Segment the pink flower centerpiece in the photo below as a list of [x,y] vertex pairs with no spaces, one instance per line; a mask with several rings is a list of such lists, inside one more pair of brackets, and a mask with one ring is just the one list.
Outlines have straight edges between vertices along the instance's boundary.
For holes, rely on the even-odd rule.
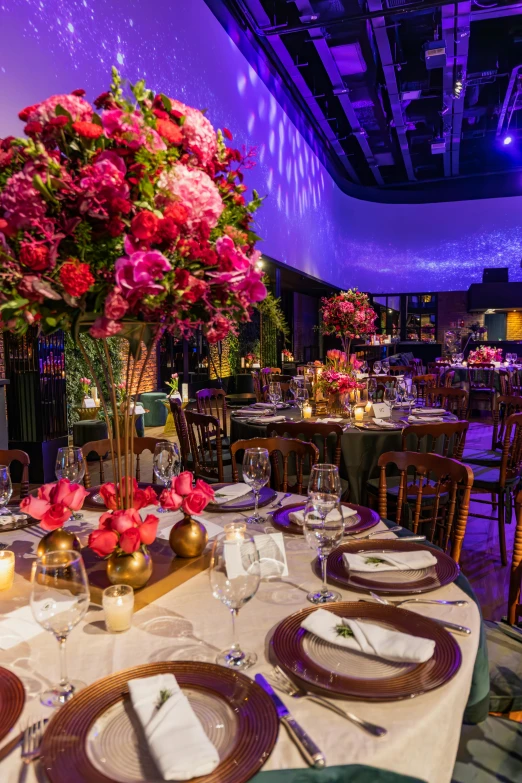
[[333,349],[326,353],[326,368],[322,372],[317,384],[318,389],[326,396],[330,398],[330,407],[337,412],[343,408],[346,395],[348,395],[348,399],[354,398],[353,392],[365,388],[365,384],[357,380],[357,371],[363,363],[356,359],[355,353],[348,357],[344,351]]
[[370,305],[368,295],[361,292],[356,289],[352,289],[332,297],[322,299],[322,333],[330,334],[340,338],[344,351],[348,356],[350,349],[351,340],[355,338],[366,337],[376,332],[375,321],[377,314]]
[[202,553],[208,541],[208,534],[206,528],[198,520],[193,519],[193,515],[201,514],[207,505],[214,500],[214,489],[199,478],[193,487],[193,474],[186,471],[171,480],[171,489],[165,488],[160,497],[160,502],[163,508],[173,511],[182,510],[184,514],[184,518],[172,527],[169,539],[170,546],[177,555],[183,557],[195,557]]
[[503,362],[502,354],[504,349],[498,349],[494,347],[481,346],[475,350],[470,351],[468,358],[468,363],[470,364],[486,362],[484,363]]
[[63,526],[73,513],[80,510],[89,491],[79,484],[72,483],[66,478],[62,478],[58,482],[45,484],[38,489],[36,496],[30,495],[20,501],[20,508],[22,512],[40,521],[40,526],[47,531],[54,531]]

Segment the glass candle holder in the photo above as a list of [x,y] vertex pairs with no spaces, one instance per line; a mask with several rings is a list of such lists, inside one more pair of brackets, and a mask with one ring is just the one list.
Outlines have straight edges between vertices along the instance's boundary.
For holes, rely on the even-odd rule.
[[225,539],[230,541],[237,540],[241,540],[245,538],[247,528],[246,523],[240,521],[236,522],[230,522],[224,525]]
[[14,580],[15,562],[15,556],[14,552],[7,550],[0,550],[0,590],[7,590],[11,588]]
[[357,421],[362,422],[364,417],[364,411],[365,411],[364,407],[360,406],[359,406],[355,408],[355,412],[354,417],[356,422]]
[[303,408],[303,419],[310,419],[312,416],[312,407],[309,405],[304,405]]
[[105,620],[107,631],[111,633],[118,633],[126,631],[131,627],[134,608],[134,592],[132,587],[128,585],[114,585],[104,590],[102,598],[102,605],[105,612]]

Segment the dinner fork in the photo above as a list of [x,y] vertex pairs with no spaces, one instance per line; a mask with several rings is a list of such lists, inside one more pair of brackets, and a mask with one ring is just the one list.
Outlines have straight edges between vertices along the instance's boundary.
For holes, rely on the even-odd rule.
[[[396,602],[389,601],[386,603],[392,604],[397,607],[407,603],[413,603],[436,604],[455,606],[467,606],[469,602],[466,600],[455,600],[451,601],[439,599],[410,598],[409,598]],[[370,591],[370,595],[377,600],[381,597]]]
[[47,719],[40,719],[35,722],[29,721],[23,733],[22,746],[22,759],[26,765],[40,757],[40,748],[44,733],[45,727],[48,721]]
[[314,702],[332,711],[342,717],[357,725],[364,730],[376,737],[380,737],[384,736],[388,733],[386,729],[362,719],[352,713],[346,712],[322,697],[298,687],[293,683],[279,666],[274,666],[273,673],[266,676],[273,686],[287,695],[296,698],[304,698]]
[[283,501],[288,498],[293,494],[288,492],[283,495],[283,496],[279,501],[275,501],[267,508],[281,508],[283,504]]

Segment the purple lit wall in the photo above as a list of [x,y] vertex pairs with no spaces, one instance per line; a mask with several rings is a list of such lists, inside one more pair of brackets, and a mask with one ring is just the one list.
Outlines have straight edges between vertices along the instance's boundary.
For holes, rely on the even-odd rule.
[[510,280],[522,280],[522,198],[496,199],[443,204],[401,205],[376,204],[351,198],[340,191],[283,110],[219,24],[203,0],[165,0],[155,3],[139,0],[2,0],[0,7],[0,136],[21,133],[22,125],[17,119],[18,110],[51,94],[84,87],[91,99],[108,86],[110,67],[114,62],[129,79],[145,78],[150,86],[208,111],[208,116],[216,127],[226,126],[233,132],[236,145],[258,146],[259,164],[247,181],[268,197],[259,215],[258,233],[265,238],[260,248],[268,255],[326,281],[343,287],[356,286],[373,292],[461,290],[480,280],[483,266],[510,266]]

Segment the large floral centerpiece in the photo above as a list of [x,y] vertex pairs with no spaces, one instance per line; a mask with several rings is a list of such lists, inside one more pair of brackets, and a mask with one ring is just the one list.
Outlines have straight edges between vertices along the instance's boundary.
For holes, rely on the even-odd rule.
[[[252,305],[266,297],[252,229],[253,215],[262,202],[254,190],[250,202],[245,199],[244,171],[252,165],[252,151],[241,152],[227,145],[232,136],[228,130],[216,131],[203,113],[163,94],[156,94],[141,81],[125,86],[114,68],[110,88],[90,105],[83,90],[53,96],[20,112],[27,138],[4,138],[0,143],[0,326],[21,335],[34,323],[46,334],[60,328],[72,332],[97,387],[118,458],[112,468],[118,484],[130,471],[126,456],[131,452],[135,418],[130,403],[125,406],[125,423],[114,417],[114,433],[107,408],[118,409],[107,338],[118,334],[130,342],[124,387],[129,391],[139,385],[147,360],[163,330],[188,338],[201,328],[210,342],[216,342],[237,331],[237,324],[251,319]],[[110,399],[103,399],[101,383],[84,348],[86,339],[92,339],[104,369]],[[132,507],[133,484],[126,482],[121,501],[124,507]]]
[[503,349],[498,349],[494,347],[482,346],[474,350],[470,351],[468,358],[468,363],[472,364],[486,362],[484,363],[502,362],[503,358],[502,357]]
[[354,354],[349,357],[344,351],[333,349],[326,353],[326,367],[321,373],[316,385],[323,395],[329,398],[331,411],[343,410],[346,396],[354,401],[356,391],[365,388],[365,384],[357,380],[357,372],[362,363],[357,360]]
[[330,334],[340,338],[345,354],[349,355],[351,342],[353,338],[367,337],[375,333],[376,329],[374,324],[377,314],[370,305],[368,295],[361,292],[355,288],[331,297],[322,299],[322,334]]

